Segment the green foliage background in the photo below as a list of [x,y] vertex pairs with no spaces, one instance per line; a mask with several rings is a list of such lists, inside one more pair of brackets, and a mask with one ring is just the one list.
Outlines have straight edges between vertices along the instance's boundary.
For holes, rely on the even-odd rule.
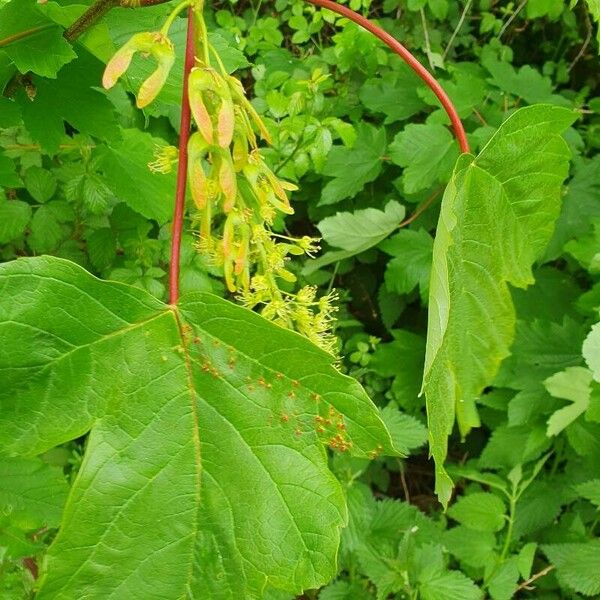
[[[462,440],[457,432],[450,440],[448,472],[458,484],[449,511],[442,513],[434,495],[433,467],[427,457],[424,397],[419,395],[423,372],[429,276],[440,197],[459,152],[435,98],[403,64],[374,38],[351,23],[299,1],[213,2],[208,13],[212,42],[222,52],[228,69],[238,71],[274,136],[274,146],[264,153],[279,175],[301,186],[292,197],[296,213],[285,225],[295,235],[322,233],[325,248],[319,259],[291,266],[305,282],[339,290],[341,301],[338,329],[344,371],[357,378],[380,407],[399,446],[410,458],[367,460],[336,455],[331,462],[349,497],[350,525],[343,533],[338,580],[306,597],[327,600],[421,598],[425,600],[594,597],[600,594],[600,546],[596,538],[600,504],[600,328],[600,170],[600,90],[597,37],[598,2],[455,0],[352,1],[349,6],[373,19],[408,46],[435,73],[457,106],[476,153],[514,108],[540,102],[580,110],[580,119],[565,134],[574,159],[554,235],[534,270],[535,285],[512,292],[517,311],[516,339],[494,382],[477,401],[481,425]],[[86,7],[79,3],[0,0],[0,187],[0,259],[47,253],[73,260],[101,277],[135,284],[164,300],[174,174],[152,174],[147,167],[157,146],[176,144],[185,22],[180,18],[173,29],[180,59],[158,101],[144,113],[134,108],[131,95],[150,67],[139,59],[125,83],[106,93],[99,89],[103,64],[133,32],[158,28],[170,6],[133,9],[115,8],[73,46],[63,39],[63,31]],[[68,482],[79,465],[83,439],[22,463],[18,473],[1,472],[0,495],[0,598],[23,598],[32,593],[32,574],[23,557],[42,557],[60,519]],[[191,233],[184,240],[182,288],[225,295],[219,272],[195,251]],[[11,513],[11,493],[21,473],[35,473],[43,487],[54,489],[55,504],[41,507],[35,497]],[[16,31],[40,27],[35,36],[10,41]]]

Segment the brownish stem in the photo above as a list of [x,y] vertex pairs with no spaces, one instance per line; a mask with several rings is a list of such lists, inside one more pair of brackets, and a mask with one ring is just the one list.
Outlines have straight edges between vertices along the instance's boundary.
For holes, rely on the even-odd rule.
[[168,2],[169,0],[141,0],[137,2],[134,0],[98,0],[93,4],[64,32],[64,36],[69,42],[73,42],[98,21],[108,12],[113,8],[117,7],[132,8],[152,6]]

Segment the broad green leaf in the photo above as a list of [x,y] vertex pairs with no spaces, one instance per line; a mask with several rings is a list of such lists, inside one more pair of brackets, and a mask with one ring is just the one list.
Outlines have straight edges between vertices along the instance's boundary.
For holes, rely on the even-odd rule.
[[546,544],[541,547],[543,551],[555,566],[559,582],[585,596],[597,596],[600,592],[600,540],[594,540],[584,543]]
[[[1,45],[6,53],[14,63],[21,73],[32,72],[45,77],[56,77],[59,70],[77,56],[67,41],[63,38],[63,30],[42,14],[38,9],[34,0],[12,0],[0,9],[0,41],[4,42],[8,39],[14,38],[14,40]],[[31,35],[19,35],[31,31]]]
[[433,240],[427,232],[422,229],[418,231],[403,230],[389,239],[383,241],[379,246],[382,250],[395,258],[389,261],[386,267],[385,280],[388,290],[401,294],[409,294],[418,284],[422,297],[426,300],[428,293],[432,258]]
[[319,205],[334,204],[344,199],[353,197],[363,188],[365,184],[377,178],[382,168],[382,161],[386,147],[386,136],[384,128],[377,129],[371,125],[361,123],[357,128],[357,138],[353,147],[333,146],[330,151],[325,165],[322,172],[324,175],[334,177],[334,179],[328,182],[323,189]]
[[422,83],[407,65],[402,64],[397,72],[387,73],[381,78],[367,80],[361,87],[359,95],[361,101],[370,111],[385,114],[385,124],[407,119],[424,108],[425,104],[417,92]]
[[373,208],[362,209],[353,213],[341,212],[333,216],[324,219],[317,225],[324,240],[330,245],[344,250],[351,253],[348,257],[366,250],[378,244],[393,232],[398,226],[405,216],[405,208],[397,202],[389,201],[383,211]]
[[155,149],[159,144],[159,139],[137,129],[123,129],[122,134],[122,141],[110,145],[102,160],[101,166],[106,178],[106,183],[116,196],[122,200],[131,208],[145,217],[154,219],[162,225],[171,218],[175,186],[175,173],[164,174],[151,172],[147,164],[153,160]]
[[68,490],[67,482],[60,468],[51,466],[36,458],[9,457],[0,456],[0,518],[8,517],[10,523],[17,526],[23,530],[31,530],[42,527],[55,527],[59,525],[60,519]]
[[6,200],[0,196],[0,243],[5,244],[19,237],[23,234],[28,223],[31,217],[31,207],[25,202],[17,200]]
[[477,492],[460,498],[448,509],[448,515],[453,519],[465,526],[478,531],[487,532],[485,531],[495,532],[501,530],[505,524],[505,506],[501,499],[494,494],[487,492]]
[[114,107],[103,91],[99,91],[103,66],[99,61],[81,48],[78,59],[62,69],[55,80],[34,78],[33,82],[36,87],[36,94],[32,101],[23,91],[19,96],[19,100],[25,125],[29,133],[48,153],[53,154],[59,150],[59,146],[65,135],[64,120],[81,133],[85,133],[102,140],[116,140],[119,134]]
[[404,190],[408,193],[413,193],[430,188],[434,183],[446,181],[458,156],[459,152],[455,139],[446,127],[436,124],[410,124],[394,138],[388,149],[392,162],[404,167],[403,182]]
[[44,256],[0,265],[0,333],[4,342],[0,355],[1,392],[0,445],[11,454],[34,455],[89,432],[86,453],[66,505],[61,528],[49,551],[38,599],[132,597],[239,599],[259,597],[267,587],[296,593],[322,585],[336,573],[335,557],[346,512],[342,488],[327,467],[326,445],[346,449],[360,458],[396,451],[376,409],[357,382],[334,370],[333,358],[298,335],[267,322],[258,315],[210,294],[196,293],[183,297],[177,308],[165,305],[144,291],[117,283],[100,281],[69,261]]
[[545,380],[544,384],[548,392],[554,397],[568,400],[571,404],[554,412],[548,421],[547,436],[557,435],[588,409],[590,401],[592,374],[588,369],[581,367],[571,367],[556,374]]
[[510,116],[477,157],[462,155],[444,195],[434,247],[429,300],[428,338],[423,386],[427,399],[431,451],[436,462],[436,491],[443,505],[449,501],[452,484],[443,466],[447,451],[447,438],[453,427],[455,415],[463,435],[479,423],[474,403],[485,386],[490,384],[503,358],[507,356],[514,336],[515,316],[508,284],[522,288],[532,283],[531,266],[550,238],[554,221],[560,208],[561,186],[568,169],[569,149],[559,134],[574,121],[574,114],[566,109],[541,105],[522,109]]
[[525,65],[517,71],[506,61],[498,59],[492,56],[488,56],[481,61],[492,76],[491,83],[504,91],[524,99],[530,104],[539,103],[550,103],[570,107],[571,103],[564,97],[553,93],[551,80],[529,65]]
[[596,323],[592,328],[590,332],[584,341],[582,352],[586,363],[592,372],[595,381],[600,383],[600,323]]

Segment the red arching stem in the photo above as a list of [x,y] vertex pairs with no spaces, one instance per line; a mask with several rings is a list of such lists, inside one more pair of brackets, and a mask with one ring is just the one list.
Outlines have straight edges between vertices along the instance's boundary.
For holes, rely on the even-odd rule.
[[[183,84],[179,147],[179,155],[175,203],[172,230],[171,254],[169,274],[169,303],[173,305],[177,303],[179,296],[180,251],[185,203],[188,155],[187,146],[190,134],[191,117],[188,96],[188,77],[195,60],[194,51],[193,10],[188,8],[188,23]],[[403,59],[436,95],[449,117],[462,152],[470,152],[469,146],[462,123],[452,102],[439,83],[400,42],[369,20],[352,10],[331,0],[306,0],[312,4],[333,11],[351,20],[372,33]]]
[[462,152],[467,153],[470,149],[462,123],[452,102],[439,83],[404,46],[393,37],[378,26],[356,12],[331,0],[306,0],[312,4],[330,10],[348,18],[373,34],[382,41],[408,64],[412,69],[427,85],[436,95],[449,117],[456,137]]
[[187,148],[190,132],[191,117],[188,95],[188,77],[195,60],[193,11],[189,7],[188,12],[187,34],[183,80],[183,84],[180,129],[178,165],[175,204],[173,218],[169,278],[169,303],[175,305],[179,297],[179,279],[181,240],[184,214],[188,156]]

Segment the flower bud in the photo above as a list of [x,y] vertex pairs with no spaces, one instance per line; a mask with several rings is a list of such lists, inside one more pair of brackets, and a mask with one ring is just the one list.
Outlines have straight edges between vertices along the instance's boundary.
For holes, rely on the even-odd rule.
[[209,198],[209,186],[202,162],[207,155],[208,145],[202,136],[196,132],[190,136],[188,143],[188,175],[192,197],[196,206],[200,211],[206,208]]
[[214,81],[210,69],[204,68],[193,68],[190,73],[188,80],[190,108],[198,129],[208,144],[214,144],[214,134],[212,121],[204,100],[204,92],[211,89]]
[[233,99],[242,106],[245,112],[251,117],[258,129],[263,140],[270,144],[272,143],[270,134],[261,118],[253,106],[247,98],[241,82],[230,76],[228,79],[229,86]]
[[236,175],[231,157],[229,153],[223,152],[216,160],[218,168],[218,175],[219,185],[224,198],[223,209],[225,213],[231,212],[235,205],[237,194],[237,182]]
[[143,108],[153,101],[164,85],[175,60],[174,48],[170,40],[159,32],[142,32],[131,37],[129,41],[116,52],[106,65],[102,81],[104,89],[109,89],[115,85],[117,81],[127,70],[135,53],[139,52],[150,55],[157,60],[157,68],[141,85],[137,99],[137,106]]

